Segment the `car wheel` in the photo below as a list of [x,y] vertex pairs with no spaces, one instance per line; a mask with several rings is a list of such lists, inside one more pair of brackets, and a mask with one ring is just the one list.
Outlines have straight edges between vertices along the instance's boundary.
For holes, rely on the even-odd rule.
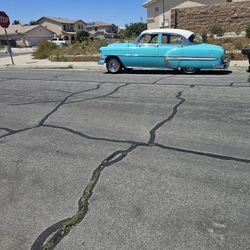
[[110,58],[109,58],[106,64],[106,67],[109,73],[115,74],[121,72],[122,68],[122,65],[119,59],[114,57]]
[[193,74],[199,71],[199,69],[195,68],[182,68],[183,72],[185,72],[187,74]]

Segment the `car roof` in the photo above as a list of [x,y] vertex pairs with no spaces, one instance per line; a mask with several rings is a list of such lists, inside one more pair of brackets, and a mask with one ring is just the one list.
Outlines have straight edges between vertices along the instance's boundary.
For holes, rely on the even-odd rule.
[[167,28],[163,29],[151,29],[143,31],[141,34],[146,34],[144,33],[150,34],[167,33],[171,34],[175,34],[180,35],[186,38],[187,40],[191,35],[195,34],[191,31],[182,29],[174,29]]

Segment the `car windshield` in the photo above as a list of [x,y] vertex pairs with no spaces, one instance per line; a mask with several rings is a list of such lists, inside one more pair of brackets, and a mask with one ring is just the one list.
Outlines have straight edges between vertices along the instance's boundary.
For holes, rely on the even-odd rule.
[[201,44],[202,42],[202,38],[200,36],[192,34],[189,38],[188,41],[189,39],[190,44]]

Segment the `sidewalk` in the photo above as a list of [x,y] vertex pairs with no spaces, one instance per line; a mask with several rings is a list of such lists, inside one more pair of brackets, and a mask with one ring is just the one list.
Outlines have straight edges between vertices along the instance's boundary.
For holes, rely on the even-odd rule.
[[[103,65],[101,66],[96,63],[98,62],[51,62],[50,60],[46,59],[32,59],[32,54],[18,55],[18,54],[13,56],[14,61],[15,65],[11,65],[11,60],[9,56],[0,56],[0,69],[5,68],[19,68],[40,69],[66,69],[87,70],[104,70],[105,66]],[[231,61],[229,70],[236,70],[234,69],[246,71],[247,70],[249,65],[248,60],[243,60],[245,61]]]
[[99,69],[101,70],[105,68],[104,66],[101,66],[96,63],[98,62],[51,62],[50,60],[46,59],[41,59],[43,60],[37,59],[33,59],[32,54],[27,54],[25,55],[13,55],[13,57],[15,65],[11,65],[11,60],[9,56],[5,56],[1,57],[0,55],[0,68],[19,68],[40,69],[73,69],[84,70],[95,69]]

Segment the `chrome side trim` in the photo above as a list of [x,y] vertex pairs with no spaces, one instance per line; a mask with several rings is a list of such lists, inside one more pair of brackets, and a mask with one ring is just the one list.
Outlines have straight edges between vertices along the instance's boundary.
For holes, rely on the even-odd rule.
[[[178,67],[172,66],[169,61],[171,61],[166,58],[168,57],[164,57],[164,63],[165,61],[166,68],[174,69],[178,69]],[[177,60],[178,60],[178,59],[177,58]]]
[[216,57],[196,57],[180,56],[165,56],[165,60],[176,60],[189,61],[193,60],[194,61],[215,61],[219,59]]
[[175,66],[172,66],[170,61],[172,60],[173,62],[173,60],[180,61],[215,61],[219,59],[216,57],[195,57],[179,56],[165,56],[164,59],[165,64],[167,68],[175,69],[179,68]]
[[196,61],[215,61],[219,59],[216,57],[196,57],[180,56],[162,56],[154,55],[138,54],[115,54],[113,55],[108,55],[111,56],[117,56],[134,57],[159,57],[157,58],[164,57],[166,61],[167,60],[177,60],[188,61],[192,60]]
[[118,56],[133,57],[156,57],[161,58],[159,57],[163,57],[165,56],[152,55],[138,54],[117,54],[113,55],[109,55],[112,56]]

